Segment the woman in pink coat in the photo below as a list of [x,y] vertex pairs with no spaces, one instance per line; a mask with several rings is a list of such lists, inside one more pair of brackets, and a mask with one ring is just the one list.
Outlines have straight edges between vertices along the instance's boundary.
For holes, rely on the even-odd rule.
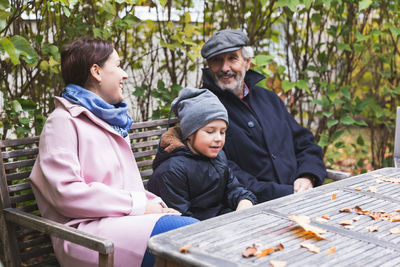
[[[128,78],[126,72],[121,69],[119,56],[111,44],[105,40],[90,38],[80,38],[68,46],[61,54],[61,67],[63,79],[66,85],[62,97],[55,97],[56,108],[48,118],[40,138],[39,154],[30,177],[32,185],[42,216],[113,241],[115,250],[114,266],[151,266],[155,258],[145,250],[149,236],[196,222],[196,219],[181,216],[176,210],[167,207],[160,198],[144,189],[139,171],[130,146],[128,134],[132,121],[127,112],[127,105],[123,101],[122,91],[124,80]],[[98,266],[98,253],[63,240],[53,237],[52,241],[57,258],[62,266]]]

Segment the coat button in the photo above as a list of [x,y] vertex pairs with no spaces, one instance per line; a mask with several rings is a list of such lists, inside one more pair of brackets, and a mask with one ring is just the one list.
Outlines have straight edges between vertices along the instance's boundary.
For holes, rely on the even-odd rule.
[[253,121],[249,121],[248,123],[248,127],[253,128],[255,126]]
[[272,159],[275,160],[276,159],[276,155],[275,154],[271,154]]

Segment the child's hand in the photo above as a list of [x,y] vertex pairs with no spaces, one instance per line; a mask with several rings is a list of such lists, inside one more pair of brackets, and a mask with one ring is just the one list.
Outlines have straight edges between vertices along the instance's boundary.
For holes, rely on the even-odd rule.
[[171,208],[165,207],[160,203],[156,202],[147,201],[146,207],[145,214],[162,213],[168,213],[172,215],[181,215],[181,213],[176,210]]
[[246,199],[242,199],[238,204],[237,209],[235,210],[240,210],[249,208],[253,206],[252,202],[250,200]]

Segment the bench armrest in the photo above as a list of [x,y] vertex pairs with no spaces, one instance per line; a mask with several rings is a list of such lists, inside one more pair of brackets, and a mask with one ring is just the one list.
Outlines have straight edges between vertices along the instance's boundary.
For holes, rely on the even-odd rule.
[[72,227],[61,224],[42,217],[37,216],[26,212],[11,208],[7,208],[3,210],[6,220],[17,224],[24,227],[42,232],[71,242],[80,245],[98,252],[101,254],[109,254],[113,255],[114,251],[114,246],[113,242],[79,230]]
[[351,174],[347,172],[339,171],[328,169],[327,170],[327,175],[326,177],[333,180],[338,181],[347,178],[351,176]]

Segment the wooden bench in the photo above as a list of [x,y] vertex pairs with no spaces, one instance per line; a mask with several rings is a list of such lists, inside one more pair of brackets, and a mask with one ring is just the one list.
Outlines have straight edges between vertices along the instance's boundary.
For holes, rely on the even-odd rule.
[[[39,137],[28,138],[0,141],[1,158],[0,171],[0,184],[1,208],[0,212],[1,248],[1,259],[5,266],[34,266],[38,264],[48,266],[59,266],[54,254],[49,235],[53,235],[94,250],[99,252],[99,266],[112,266],[114,249],[111,241],[91,235],[78,230],[46,219],[41,217],[29,182],[29,175],[35,161],[38,151]],[[170,120],[166,119],[143,122],[133,124],[130,136],[133,151],[145,185],[148,178],[152,173],[151,165],[158,146],[160,136],[165,132],[168,124],[173,125],[178,121],[174,118]],[[329,171],[328,178],[338,180],[350,176],[348,173]]]
[[[111,241],[88,234],[78,230],[46,219],[41,217],[29,182],[29,176],[38,152],[39,137],[8,140],[0,140],[1,159],[0,172],[0,184],[1,208],[0,212],[1,248],[1,260],[6,267],[23,266],[59,266],[54,254],[49,235],[53,235],[94,250],[99,252],[99,266],[112,266],[114,249]],[[166,131],[166,126],[175,124],[178,120],[174,118],[169,121],[166,119],[135,123],[132,126],[132,131],[129,135],[132,143],[132,148],[145,185],[148,178],[152,173],[151,165],[158,146],[160,136]]]

